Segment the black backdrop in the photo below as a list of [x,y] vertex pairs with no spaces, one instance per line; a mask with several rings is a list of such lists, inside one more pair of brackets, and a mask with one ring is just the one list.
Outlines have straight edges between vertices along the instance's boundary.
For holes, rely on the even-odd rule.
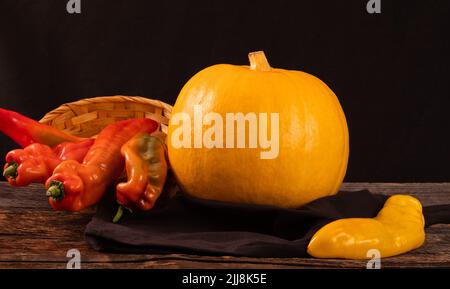
[[[346,114],[350,131],[351,153],[346,181],[450,181],[450,175],[450,93],[448,88],[450,67],[449,44],[450,28],[450,0],[381,0],[382,14],[367,14],[366,9],[367,0],[343,0],[239,1],[225,0],[183,1],[81,0],[82,13],[70,15],[66,11],[67,0],[0,0],[0,107],[16,110],[31,117],[38,118],[58,105],[84,97],[121,94],[157,98],[173,104],[181,87],[194,73],[207,66],[218,63],[246,64],[248,51],[265,50],[273,67],[302,70],[314,74],[326,82],[337,94]],[[13,143],[0,135],[0,150],[1,156],[14,147]]]

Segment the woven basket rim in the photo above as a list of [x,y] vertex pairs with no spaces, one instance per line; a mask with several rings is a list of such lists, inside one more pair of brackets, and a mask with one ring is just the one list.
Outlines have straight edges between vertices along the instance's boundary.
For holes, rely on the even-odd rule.
[[133,102],[156,106],[163,109],[163,114],[169,117],[172,110],[172,106],[164,102],[159,100],[146,98],[141,96],[132,96],[117,95],[113,96],[100,96],[89,98],[87,98],[68,103],[65,103],[45,114],[38,122],[45,123],[50,122],[56,117],[68,111],[74,111],[71,107],[76,106],[83,106],[94,103],[101,103],[108,102],[112,103],[117,102]]

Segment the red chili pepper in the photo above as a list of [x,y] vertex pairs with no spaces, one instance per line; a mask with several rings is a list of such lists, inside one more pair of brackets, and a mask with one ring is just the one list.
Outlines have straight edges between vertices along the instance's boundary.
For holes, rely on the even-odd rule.
[[48,146],[43,144],[35,143],[28,146],[24,149],[17,149],[9,152],[6,157],[6,162],[3,174],[10,184],[14,186],[26,186],[32,183],[44,183],[52,174],[57,165],[66,160],[71,160],[82,161],[91,146],[94,142],[94,139],[88,139],[83,141],[74,143],[70,142],[65,142],[58,145],[52,149]]
[[142,132],[153,133],[158,127],[158,123],[149,119],[132,119],[114,123],[106,127],[98,136],[94,144],[88,152],[82,163],[72,160],[65,161],[56,167],[52,175],[46,182],[47,194],[51,206],[56,209],[64,209],[72,211],[77,211],[95,204],[100,200],[109,184],[116,180],[122,173],[124,164],[124,160],[120,152],[121,146],[135,135]]
[[166,179],[168,171],[168,164],[166,156],[166,148],[163,136],[157,134],[153,135],[142,133],[136,135],[121,147],[121,154],[125,157],[126,169],[128,180],[127,182],[118,184],[116,188],[116,193],[117,201],[120,205],[117,213],[113,220],[114,223],[118,222],[122,215],[124,207],[132,211],[137,210],[146,211],[151,209],[162,192]]
[[63,132],[53,127],[45,125],[24,116],[16,112],[0,108],[0,131],[9,137],[22,147],[24,148],[34,143],[41,143],[53,147],[64,142],[78,142],[84,140],[84,138],[77,137]]

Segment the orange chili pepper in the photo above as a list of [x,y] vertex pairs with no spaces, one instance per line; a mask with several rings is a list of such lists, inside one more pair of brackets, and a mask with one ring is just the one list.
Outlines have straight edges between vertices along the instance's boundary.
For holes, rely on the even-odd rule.
[[119,183],[116,188],[116,192],[117,200],[120,205],[117,213],[113,220],[115,224],[122,216],[124,206],[131,211],[137,210],[146,211],[151,209],[162,192],[166,180],[168,169],[168,164],[166,156],[167,148],[161,135],[152,135],[143,133],[138,134],[126,143],[121,149],[121,153],[125,158],[128,181],[124,183]]

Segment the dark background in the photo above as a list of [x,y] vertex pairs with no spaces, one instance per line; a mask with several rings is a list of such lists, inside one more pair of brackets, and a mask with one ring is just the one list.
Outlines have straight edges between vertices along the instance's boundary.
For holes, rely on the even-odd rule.
[[[219,1],[181,1],[81,0],[83,13],[70,15],[66,11],[67,0],[0,0],[0,107],[15,110],[37,119],[60,104],[86,97],[121,94],[136,95],[160,99],[173,104],[182,85],[197,71],[215,63],[247,64],[247,52],[264,49],[273,67],[302,70],[318,76],[330,86],[338,96],[346,114],[350,131],[350,160],[346,181],[450,181],[450,92],[449,87],[450,53],[450,1],[382,0],[382,14],[370,14],[366,12],[366,0]],[[15,145],[2,135],[0,139],[0,154],[3,155]]]

